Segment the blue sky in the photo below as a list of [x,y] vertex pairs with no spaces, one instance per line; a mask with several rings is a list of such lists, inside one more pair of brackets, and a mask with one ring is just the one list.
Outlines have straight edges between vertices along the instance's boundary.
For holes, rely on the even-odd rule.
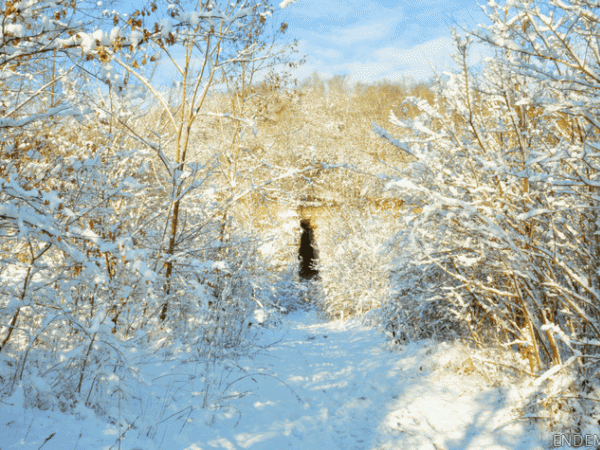
[[398,79],[405,76],[424,80],[433,74],[431,66],[440,69],[451,64],[450,56],[453,52],[450,27],[472,27],[487,20],[475,0],[408,0],[404,1],[382,0],[298,0],[275,14],[275,22],[288,22],[287,39],[298,39],[300,52],[308,56],[308,62],[294,74],[299,80],[316,71],[327,77],[336,74],[349,74],[353,80],[369,82],[382,79]]

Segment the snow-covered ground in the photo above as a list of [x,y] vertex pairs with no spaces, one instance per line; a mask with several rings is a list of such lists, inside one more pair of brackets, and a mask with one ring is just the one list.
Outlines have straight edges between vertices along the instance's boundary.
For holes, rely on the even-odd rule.
[[81,407],[75,415],[23,408],[22,392],[0,402],[0,449],[154,449],[254,449],[293,449],[297,450],[338,449],[457,449],[544,449],[548,443],[540,431],[511,414],[510,397],[511,386],[490,386],[483,376],[472,370],[468,350],[447,344],[425,341],[391,349],[380,332],[353,321],[322,322],[314,311],[299,310],[281,318],[281,324],[260,331],[257,342],[260,347],[252,356],[238,360],[212,378],[215,408],[201,409],[204,396],[200,380],[201,364],[147,364],[143,376],[148,386],[140,384],[129,401],[121,401],[116,393],[110,422]]

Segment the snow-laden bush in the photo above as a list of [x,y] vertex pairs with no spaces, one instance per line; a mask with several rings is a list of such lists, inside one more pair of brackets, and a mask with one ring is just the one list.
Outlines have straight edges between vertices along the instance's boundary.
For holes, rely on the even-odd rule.
[[[430,287],[436,292],[429,298],[443,297],[442,307],[457,316],[477,346],[501,345],[517,352],[529,363],[529,373],[550,379],[561,371],[572,370],[576,375],[573,388],[587,386],[598,374],[600,326],[600,295],[598,230],[599,124],[596,118],[600,80],[597,3],[584,0],[567,3],[551,1],[507,2],[504,6],[489,2],[489,16],[493,24],[473,31],[466,37],[455,36],[459,72],[439,75],[435,103],[413,98],[406,102],[423,113],[414,120],[401,120],[392,114],[391,120],[401,138],[397,140],[376,125],[374,130],[413,159],[388,186],[409,203],[418,206],[406,217],[412,239],[421,251],[412,262],[415,267],[436,266],[444,275]],[[495,58],[486,59],[475,71],[467,65],[468,48],[475,38],[488,45]],[[580,416],[572,420],[576,427]]]
[[388,244],[387,250],[394,255],[393,260],[389,265],[389,281],[391,293],[383,301],[380,309],[372,320],[385,330],[386,334],[391,338],[400,342],[431,338],[437,340],[458,338],[464,335],[464,325],[460,319],[460,314],[447,307],[446,301],[443,293],[439,288],[443,281],[452,284],[448,276],[441,268],[434,264],[418,263],[422,249],[416,248],[411,244],[409,235],[403,233],[402,237],[396,235]]
[[[201,11],[190,13],[184,1],[166,12],[178,25],[165,18],[157,30],[140,18],[162,13],[154,5],[130,15],[116,12],[110,18],[116,26],[108,36],[101,21],[84,23],[74,3],[37,1],[18,6],[8,1],[0,7],[0,94],[0,347],[1,396],[23,391],[29,405],[66,409],[84,404],[110,416],[106,400],[116,393],[126,400],[132,397],[140,366],[153,357],[167,359],[183,351],[206,364],[224,357],[233,358],[247,342],[250,319],[267,307],[281,276],[258,250],[269,237],[266,233],[246,230],[234,211],[239,199],[270,182],[274,175],[243,149],[245,132],[253,132],[252,111],[238,110],[233,115],[219,110],[211,113],[221,121],[221,136],[210,143],[200,140],[195,127],[212,84],[226,71],[228,83],[244,87],[261,67],[269,70],[278,57],[258,43],[265,37],[265,16],[272,11],[267,3],[232,4],[225,2],[196,5]],[[154,87],[147,65],[183,48],[187,49],[185,61],[177,60],[179,97]],[[218,22],[223,24],[223,36],[237,37],[233,46],[211,37]],[[200,66],[192,54],[201,44],[205,46]],[[253,69],[241,68],[240,60],[253,59]],[[204,14],[210,11],[210,27]]]
[[[130,398],[138,379],[139,364],[153,354],[168,359],[193,347],[190,357],[207,363],[242,353],[257,310],[268,312],[274,302],[275,288],[281,282],[282,274],[271,255],[259,253],[259,248],[278,237],[247,229],[236,220],[229,220],[225,236],[218,202],[209,200],[213,188],[199,188],[189,196],[190,206],[183,210],[187,220],[201,226],[201,232],[186,240],[187,245],[176,252],[177,263],[167,291],[163,255],[164,222],[155,219],[167,213],[170,201],[148,173],[140,170],[152,156],[145,151],[118,149],[124,144],[114,139],[103,145],[98,135],[89,149],[76,137],[60,129],[47,137],[52,144],[53,159],[48,158],[45,145],[32,150],[27,165],[19,166],[7,158],[2,160],[5,177],[0,190],[1,229],[0,310],[3,395],[21,385],[30,406],[67,409],[82,403],[108,415],[109,398],[118,390],[125,401]],[[41,179],[35,186],[22,187],[23,180],[32,180]],[[16,148],[8,157],[18,161]],[[169,307],[163,319],[161,314],[167,302]],[[48,188],[61,185],[59,193]],[[84,127],[78,127],[82,135],[88,132]]]
[[367,204],[363,207],[343,206],[336,212],[332,212],[330,216],[316,232],[319,249],[319,260],[318,267],[321,287],[320,306],[330,317],[343,318],[365,314],[369,311],[380,307],[390,295],[389,276],[389,253],[385,253],[385,246],[389,235],[393,234],[394,226],[393,214],[385,211],[371,211],[372,205]]

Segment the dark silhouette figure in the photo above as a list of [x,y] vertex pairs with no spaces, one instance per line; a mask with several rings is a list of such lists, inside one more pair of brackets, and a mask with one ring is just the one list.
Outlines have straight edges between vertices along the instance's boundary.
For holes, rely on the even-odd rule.
[[315,268],[317,257],[317,253],[314,238],[313,231],[310,226],[310,222],[307,220],[302,220],[301,223],[302,232],[299,251],[300,269],[299,274],[300,278],[306,279],[310,279],[316,276],[318,272]]

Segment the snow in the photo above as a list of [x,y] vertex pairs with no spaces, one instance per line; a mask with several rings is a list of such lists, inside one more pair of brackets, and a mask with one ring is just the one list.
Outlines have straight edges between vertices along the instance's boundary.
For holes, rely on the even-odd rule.
[[92,34],[92,38],[96,41],[105,46],[110,44],[111,42],[107,34],[102,30],[95,30]]
[[96,41],[93,36],[90,35],[86,33],[81,32],[79,35],[80,41],[80,45],[84,53],[86,53],[86,54],[90,52],[96,48]]
[[297,2],[297,0],[283,0],[279,5],[281,9],[284,9],[289,6],[289,5]]
[[4,25],[4,35],[10,37],[16,37],[21,38],[25,36],[26,32],[26,31],[25,27],[21,24],[9,24],[11,23]]
[[161,30],[161,34],[164,39],[168,38],[173,28],[172,22],[167,18],[161,20],[161,24],[160,28]]
[[131,44],[134,48],[138,46],[139,44],[143,39],[143,33],[138,30],[135,30],[131,32]]
[[[25,408],[22,389],[17,388],[12,397],[3,399],[0,411],[0,431],[3,449],[87,449],[254,449],[382,449],[542,449],[545,441],[538,431],[511,413],[508,397],[510,386],[493,387],[475,371],[467,349],[458,345],[428,341],[413,342],[405,346],[389,346],[381,332],[354,321],[322,322],[315,311],[298,310],[280,318],[277,326],[257,327],[257,352],[238,360],[225,371],[213,376],[213,382],[221,387],[211,396],[213,407],[202,409],[204,389],[196,375],[205,361],[183,364],[186,352],[179,362],[156,361],[143,365],[139,372],[142,382],[134,388],[133,399],[127,404],[119,398],[121,382],[118,378],[107,380],[107,387],[113,392],[114,404],[104,419],[79,404],[72,415],[55,411]],[[258,312],[255,319],[266,320]]]
[[119,27],[113,27],[110,33],[110,40],[111,42],[115,42],[119,39],[123,37],[123,30]]
[[522,213],[517,216],[517,219],[525,221],[528,220],[533,217],[544,214],[550,214],[554,211],[547,209],[541,208],[537,208],[532,210],[525,213]]

